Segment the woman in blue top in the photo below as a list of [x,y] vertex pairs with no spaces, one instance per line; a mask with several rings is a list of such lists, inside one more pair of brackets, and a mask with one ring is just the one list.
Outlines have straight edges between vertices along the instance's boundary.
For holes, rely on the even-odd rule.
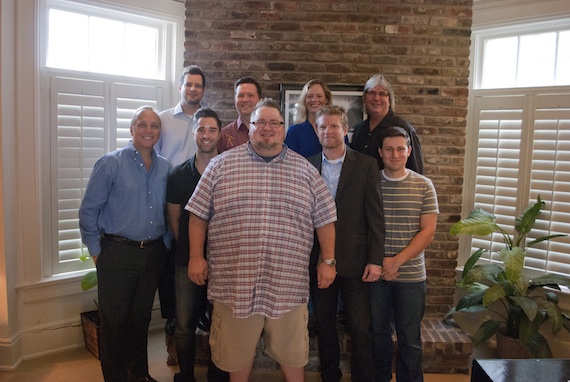
[[332,94],[328,87],[323,81],[316,79],[312,79],[304,85],[304,86],[297,104],[295,124],[290,126],[287,132],[285,143],[288,147],[307,158],[322,151],[322,147],[319,142],[316,132],[316,114],[323,106],[332,104]]

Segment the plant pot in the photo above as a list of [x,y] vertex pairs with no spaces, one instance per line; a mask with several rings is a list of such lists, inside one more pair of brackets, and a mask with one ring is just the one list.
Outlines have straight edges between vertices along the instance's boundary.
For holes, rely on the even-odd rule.
[[88,350],[97,358],[99,359],[99,349],[100,327],[100,320],[98,310],[81,313],[81,319],[83,330],[85,345]]
[[504,359],[530,359],[534,358],[531,352],[517,339],[510,337],[506,336],[499,331],[496,333],[497,347],[497,354],[499,358]]

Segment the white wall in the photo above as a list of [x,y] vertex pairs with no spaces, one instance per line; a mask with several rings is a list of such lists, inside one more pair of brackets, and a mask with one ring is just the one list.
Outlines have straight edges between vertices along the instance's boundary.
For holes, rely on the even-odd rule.
[[[39,80],[36,75],[39,67],[38,21],[44,5],[44,0],[0,0],[0,60],[1,106],[0,125],[1,129],[0,230],[0,370],[13,370],[24,360],[67,349],[84,346],[82,330],[80,324],[80,312],[95,309],[96,291],[82,292],[79,285],[81,273],[50,278],[45,270],[49,264],[42,260],[49,258],[41,244],[42,227],[40,183],[49,179],[40,173],[40,151],[46,149],[47,142],[40,142],[38,136],[40,109],[38,99]],[[134,8],[145,9],[179,19],[178,38],[175,64],[169,70],[169,77],[174,82],[183,65],[184,21],[185,8],[183,1],[177,0],[79,0],[86,3],[107,4],[112,6],[118,3]],[[159,310],[153,312],[153,324],[162,325]],[[175,100],[180,96],[174,91],[170,98]]]

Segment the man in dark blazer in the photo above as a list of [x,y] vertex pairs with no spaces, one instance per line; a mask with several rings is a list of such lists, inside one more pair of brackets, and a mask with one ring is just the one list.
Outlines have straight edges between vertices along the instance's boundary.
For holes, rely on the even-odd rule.
[[336,224],[335,262],[326,263],[337,268],[337,277],[328,289],[316,289],[316,267],[319,262],[319,249],[316,244],[313,250],[311,265],[312,285],[311,290],[317,318],[319,352],[321,368],[321,377],[323,382],[339,382],[342,376],[339,366],[340,352],[336,327],[336,316],[339,293],[347,318],[347,325],[352,341],[351,372],[352,382],[373,382],[372,344],[370,330],[370,299],[369,284],[377,281],[381,276],[384,253],[384,222],[380,183],[380,173],[375,159],[350,149],[345,143],[345,137],[348,131],[348,119],[344,108],[336,106],[325,106],[317,114],[317,134],[324,151],[308,159],[320,172],[336,202],[338,220]]

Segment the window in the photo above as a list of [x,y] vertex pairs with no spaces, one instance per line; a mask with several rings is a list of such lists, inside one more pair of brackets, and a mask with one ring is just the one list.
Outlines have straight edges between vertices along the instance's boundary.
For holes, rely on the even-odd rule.
[[[128,21],[106,17],[98,17],[94,15],[51,8],[48,17],[48,43],[46,67],[128,76],[153,79],[164,79],[164,54],[160,48],[163,44],[159,44],[166,25],[162,23],[147,25],[148,19]],[[118,13],[117,18],[126,17]],[[143,54],[145,59],[140,59]]]
[[542,24],[532,25],[532,32],[525,28],[504,28],[497,30],[476,33],[477,49],[480,55],[480,80],[474,86],[478,88],[485,89],[566,85],[570,85],[570,71],[566,68],[570,67],[570,29],[567,24]]
[[[474,164],[474,187],[473,206],[493,213],[496,217],[496,222],[513,235],[514,218],[540,195],[546,204],[533,230],[528,235],[529,240],[545,235],[561,233],[570,235],[570,157],[570,92],[559,92],[551,94],[529,91],[524,95],[477,95],[474,101],[474,118],[478,120],[478,134],[475,146],[477,159]],[[570,275],[570,236],[543,243],[529,250],[525,266],[532,269]],[[473,250],[481,247],[498,251],[504,247],[499,233],[489,237],[473,237],[471,245]]]
[[45,210],[50,222],[46,237],[51,238],[51,251],[54,255],[44,261],[45,275],[54,275],[92,267],[92,262],[81,262],[80,257],[89,253],[82,244],[78,223],[78,210],[94,163],[107,152],[126,146],[130,139],[129,124],[134,111],[142,105],[151,105],[160,110],[167,104],[171,86],[165,70],[173,60],[167,41],[173,42],[175,25],[172,21],[140,15],[115,8],[107,9],[77,3],[49,0],[46,15],[46,29],[48,33],[42,75],[48,101],[47,111],[49,123],[45,136],[50,142],[49,158],[44,165],[50,176],[48,195],[50,203]]
[[[513,235],[514,220],[529,204],[534,203],[539,195],[546,204],[527,240],[550,234],[570,234],[570,85],[568,71],[570,52],[570,29],[558,27],[569,24],[568,20],[558,23],[524,25],[509,29],[474,31],[475,56],[474,73],[476,89],[471,92],[465,175],[465,209],[482,208],[496,215],[496,222]],[[543,243],[528,251],[525,267],[534,271],[570,275],[570,236]],[[504,248],[500,236],[487,236],[461,240],[460,244],[465,250],[465,258],[477,248],[481,247],[497,251]],[[492,256],[488,261],[498,260]]]

